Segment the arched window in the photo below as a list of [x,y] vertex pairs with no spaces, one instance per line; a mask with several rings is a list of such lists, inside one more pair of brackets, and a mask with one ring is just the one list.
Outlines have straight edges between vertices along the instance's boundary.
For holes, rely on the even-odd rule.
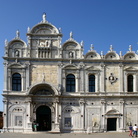
[[89,78],[89,92],[95,92],[95,75],[90,75]]
[[67,74],[66,81],[66,92],[75,92],[75,76],[73,74],[69,74],[68,76]]
[[12,75],[12,90],[15,91],[21,91],[21,75],[18,73],[16,73]]
[[133,92],[133,76],[132,75],[128,75],[127,80],[128,93],[129,92]]

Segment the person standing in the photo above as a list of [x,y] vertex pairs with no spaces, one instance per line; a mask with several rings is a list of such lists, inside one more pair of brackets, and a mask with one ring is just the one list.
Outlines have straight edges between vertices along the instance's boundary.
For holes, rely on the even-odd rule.
[[132,131],[133,133],[133,128],[131,124],[129,127],[129,133],[130,131],[129,136],[132,136],[133,138]]
[[136,138],[137,136],[137,130],[138,128],[136,124],[133,126],[133,137],[135,135]]

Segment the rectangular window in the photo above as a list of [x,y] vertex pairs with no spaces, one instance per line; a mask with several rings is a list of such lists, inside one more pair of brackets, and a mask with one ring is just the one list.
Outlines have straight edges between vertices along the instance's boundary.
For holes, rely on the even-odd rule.
[[71,127],[71,118],[65,118],[65,122],[64,123],[65,127]]
[[15,126],[22,126],[22,116],[15,116]]

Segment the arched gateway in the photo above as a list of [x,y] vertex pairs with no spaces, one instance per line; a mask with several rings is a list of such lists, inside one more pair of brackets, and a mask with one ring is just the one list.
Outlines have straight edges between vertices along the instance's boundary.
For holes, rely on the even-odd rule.
[[31,110],[31,112],[33,123],[36,123],[37,125],[37,131],[55,131],[56,125],[58,129],[59,132],[59,125],[57,126],[58,122],[57,117],[58,116],[57,112],[58,108],[57,104],[57,97],[58,91],[53,87],[51,85],[44,82],[40,83],[35,85],[31,87],[29,92],[31,97],[33,110]]
[[41,106],[37,108],[36,113],[36,123],[38,124],[37,127],[37,131],[47,131],[51,130],[51,109],[47,106]]

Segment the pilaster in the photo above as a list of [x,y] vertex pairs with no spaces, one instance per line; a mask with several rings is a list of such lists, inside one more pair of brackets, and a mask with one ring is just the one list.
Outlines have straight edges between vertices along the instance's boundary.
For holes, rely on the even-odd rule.
[[119,87],[120,85],[119,90],[121,92],[123,92],[124,91],[123,86],[124,86],[123,83],[124,85],[123,80],[124,76],[123,75],[123,65],[121,64],[119,65],[120,69],[119,74],[120,81],[119,85],[120,83]]
[[101,75],[100,84],[101,92],[105,92],[105,65],[103,64],[101,64]]

